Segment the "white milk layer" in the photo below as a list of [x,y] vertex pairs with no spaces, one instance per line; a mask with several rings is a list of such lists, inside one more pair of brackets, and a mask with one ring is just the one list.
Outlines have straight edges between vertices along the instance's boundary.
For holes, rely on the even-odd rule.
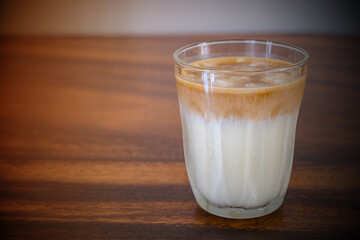
[[271,119],[259,121],[226,119],[205,120],[202,116],[195,114],[180,103],[184,144],[184,150],[187,169],[191,185],[209,202],[220,207],[258,208],[264,206],[277,197],[284,196],[288,185],[291,171],[294,147],[296,124],[298,111]]

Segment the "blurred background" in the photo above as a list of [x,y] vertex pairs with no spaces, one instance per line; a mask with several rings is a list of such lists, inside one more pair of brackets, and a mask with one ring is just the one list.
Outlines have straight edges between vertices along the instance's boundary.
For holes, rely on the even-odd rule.
[[321,34],[344,35],[359,35],[360,31],[359,24],[358,7],[355,1],[309,0],[177,0],[43,0],[5,0],[0,2],[0,35],[152,35],[211,34],[244,33],[248,34],[265,33]]

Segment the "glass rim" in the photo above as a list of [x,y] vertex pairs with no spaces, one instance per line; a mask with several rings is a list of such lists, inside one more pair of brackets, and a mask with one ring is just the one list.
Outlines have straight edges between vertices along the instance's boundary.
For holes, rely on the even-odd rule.
[[[185,45],[176,50],[173,54],[173,58],[176,63],[186,68],[189,68],[193,70],[206,71],[210,71],[221,72],[231,74],[231,73],[236,74],[240,73],[245,74],[262,73],[278,71],[283,71],[299,67],[307,63],[309,56],[308,52],[302,48],[294,45],[288,44],[272,41],[265,40],[243,39],[232,39],[228,40],[220,40],[197,42]],[[207,67],[202,67],[193,65],[182,60],[177,56],[186,51],[197,47],[201,47],[207,45],[224,44],[228,44],[230,43],[246,43],[267,44],[271,43],[273,46],[278,46],[294,50],[302,54],[303,54],[304,58],[297,62],[283,67],[272,68],[263,70],[254,70],[250,71],[236,70],[226,70]]]

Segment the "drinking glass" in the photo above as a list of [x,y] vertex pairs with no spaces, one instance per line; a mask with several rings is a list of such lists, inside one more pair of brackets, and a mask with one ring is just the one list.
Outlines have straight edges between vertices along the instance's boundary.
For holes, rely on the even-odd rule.
[[296,125],[300,106],[305,86],[308,61],[308,53],[299,47],[269,41],[249,40],[225,40],[190,44],[179,49],[174,54],[176,84],[181,118],[185,161],[191,188],[199,206],[210,213],[227,218],[251,218],[263,216],[272,212],[280,207],[285,197],[291,173],[294,149]]

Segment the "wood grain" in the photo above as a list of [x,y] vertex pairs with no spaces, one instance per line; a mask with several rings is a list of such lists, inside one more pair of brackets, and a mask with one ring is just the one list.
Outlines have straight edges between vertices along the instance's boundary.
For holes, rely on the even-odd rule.
[[[327,239],[359,236],[360,170],[360,155],[359,60],[360,50],[359,37],[303,35],[261,35],[255,36],[228,36],[117,37],[0,37],[0,239],[252,239]],[[189,186],[183,157],[180,121],[173,68],[172,53],[179,47],[192,42],[226,38],[265,39],[299,45],[310,53],[308,80],[298,122],[294,163],[289,189],[283,206],[277,211],[265,217],[246,220],[229,220],[210,215],[197,206]]]

